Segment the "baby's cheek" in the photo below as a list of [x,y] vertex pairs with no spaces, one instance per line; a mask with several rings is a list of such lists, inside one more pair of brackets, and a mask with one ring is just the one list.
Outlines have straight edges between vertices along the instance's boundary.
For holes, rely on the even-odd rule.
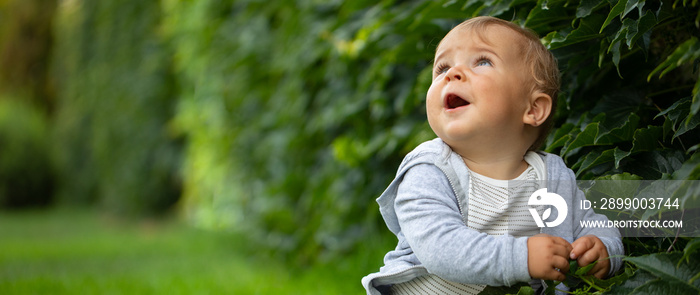
[[430,98],[436,96],[436,93],[439,97],[439,91],[436,89],[440,88],[436,85],[435,79],[428,89],[427,94],[426,93],[427,100],[428,100],[432,99]]
[[440,87],[435,87],[431,85],[426,95],[426,106],[429,112],[431,109],[442,108],[441,95],[439,88]]

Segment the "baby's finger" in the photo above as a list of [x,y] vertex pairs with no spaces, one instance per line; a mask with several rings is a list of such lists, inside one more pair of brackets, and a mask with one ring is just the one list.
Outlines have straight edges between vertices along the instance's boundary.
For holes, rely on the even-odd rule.
[[602,279],[607,275],[608,271],[605,267],[597,265],[596,265],[592,271],[592,274],[599,279]]
[[571,249],[566,247],[562,245],[557,245],[552,248],[552,254],[556,257],[561,258],[568,261],[569,259],[569,255],[571,251]]
[[572,244],[572,249],[570,254],[570,258],[572,259],[576,259],[580,256],[585,253],[591,248],[593,247],[595,243],[590,239],[584,237],[577,240]]
[[597,263],[589,273],[600,279],[601,279],[605,278],[608,274],[610,266],[610,261],[606,258],[599,258]]
[[555,243],[564,246],[571,246],[571,243],[570,243],[566,240],[564,238],[558,237],[552,237]]
[[557,245],[563,249],[564,249],[568,252],[567,253],[571,251],[572,250],[572,246],[569,242],[564,239],[560,237],[553,237],[553,241],[555,245]]
[[580,267],[581,266],[585,266],[590,264],[599,259],[600,259],[600,253],[597,251],[587,251],[578,257],[577,261]]
[[570,266],[569,260],[564,257],[562,257],[556,256],[558,257],[554,257],[552,262],[554,267],[554,268],[559,269],[560,272],[565,274],[569,272]]
[[555,237],[557,238],[552,238],[552,242],[553,242],[551,249],[552,253],[555,255],[567,258],[569,257],[569,253],[571,252],[572,248],[570,243],[564,239],[559,237]]
[[542,279],[547,280],[564,281],[566,277],[562,272],[558,271],[555,269],[550,269],[552,270],[548,271]]

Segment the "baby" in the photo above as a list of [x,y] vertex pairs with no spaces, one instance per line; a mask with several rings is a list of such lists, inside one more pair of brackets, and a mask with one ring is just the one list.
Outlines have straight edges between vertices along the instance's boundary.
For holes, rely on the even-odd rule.
[[[387,253],[381,270],[362,279],[368,294],[478,294],[486,285],[507,286],[529,281],[535,288],[541,280],[563,280],[573,258],[581,267],[597,261],[590,273],[600,278],[613,274],[621,265],[622,245],[618,229],[580,227],[580,220],[607,220],[605,216],[573,207],[586,197],[576,186],[574,174],[558,156],[536,151],[547,136],[559,86],[559,74],[556,61],[535,34],[512,23],[491,17],[476,17],[461,23],[445,36],[436,49],[432,84],[427,93],[426,105],[428,121],[438,138],[422,144],[405,157],[394,180],[377,201],[387,226],[399,238],[396,249]],[[546,211],[543,204],[532,208],[533,197],[540,201],[541,192],[559,195],[566,206]],[[547,220],[553,210],[561,217],[545,226],[542,219]]]

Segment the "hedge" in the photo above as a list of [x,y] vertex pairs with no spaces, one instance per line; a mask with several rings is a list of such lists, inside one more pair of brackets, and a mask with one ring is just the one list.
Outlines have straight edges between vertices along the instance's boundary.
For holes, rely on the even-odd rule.
[[548,140],[546,151],[560,154],[583,180],[625,173],[656,180],[685,166],[697,167],[697,157],[693,158],[698,142],[698,71],[693,66],[698,54],[697,4],[589,1],[455,1],[365,2],[314,4],[303,0],[269,4],[255,1],[165,1],[166,26],[175,51],[177,73],[185,90],[177,111],[177,126],[190,138],[185,158],[185,205],[194,219],[210,225],[243,228],[276,248],[293,254],[300,260],[314,259],[320,253],[342,253],[383,228],[374,200],[387,185],[402,157],[420,142],[435,137],[426,125],[423,99],[430,82],[431,61],[436,44],[452,26],[473,15],[490,15],[505,18],[535,30],[560,61],[563,76],[561,101],[556,118],[556,128]]
[[8,97],[3,94],[0,98],[0,208],[20,208],[34,206],[43,206],[51,204],[55,173],[50,162],[49,153],[49,141],[47,137],[49,129],[45,115],[34,106],[15,97]]
[[[52,123],[63,200],[97,203],[124,211],[157,212],[174,204],[182,188],[181,207],[189,219],[203,226],[237,230],[296,262],[307,263],[337,259],[374,239],[392,241],[373,202],[390,181],[402,157],[421,142],[435,137],[426,122],[423,101],[431,79],[430,69],[435,47],[444,34],[464,19],[481,14],[507,19],[536,31],[558,59],[562,73],[562,91],[553,129],[544,150],[561,155],[580,179],[698,179],[700,168],[699,143],[700,77],[700,11],[697,1],[572,0],[466,1],[302,1],[164,0],[159,2],[125,1],[61,1],[54,29],[54,70],[58,99]],[[698,290],[698,279],[665,280],[696,272],[698,239],[660,239],[649,241],[626,239],[628,269],[618,277],[618,287],[658,289],[664,283],[681,291]],[[658,272],[669,265],[684,267],[679,275]],[[688,195],[683,201],[694,202],[699,197]],[[666,248],[685,252],[665,254]]]
[[58,100],[52,118],[55,125],[52,129],[53,154],[59,173],[58,200],[64,203],[87,203],[125,214],[148,214],[160,212],[174,204],[180,197],[179,167],[181,142],[167,126],[173,114],[176,97],[174,91],[174,80],[170,67],[170,54],[158,32],[161,14],[157,1],[64,1],[59,7],[54,27],[56,43],[53,53],[53,74],[56,82]]

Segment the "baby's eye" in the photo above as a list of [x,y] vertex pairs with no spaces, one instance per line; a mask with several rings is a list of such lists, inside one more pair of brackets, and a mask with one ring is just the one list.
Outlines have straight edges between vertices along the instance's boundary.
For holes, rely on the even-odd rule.
[[482,57],[477,60],[476,65],[477,67],[482,66],[493,66],[492,62],[488,58]]
[[445,64],[440,64],[435,67],[435,76],[440,75],[448,71],[449,70],[449,66]]

